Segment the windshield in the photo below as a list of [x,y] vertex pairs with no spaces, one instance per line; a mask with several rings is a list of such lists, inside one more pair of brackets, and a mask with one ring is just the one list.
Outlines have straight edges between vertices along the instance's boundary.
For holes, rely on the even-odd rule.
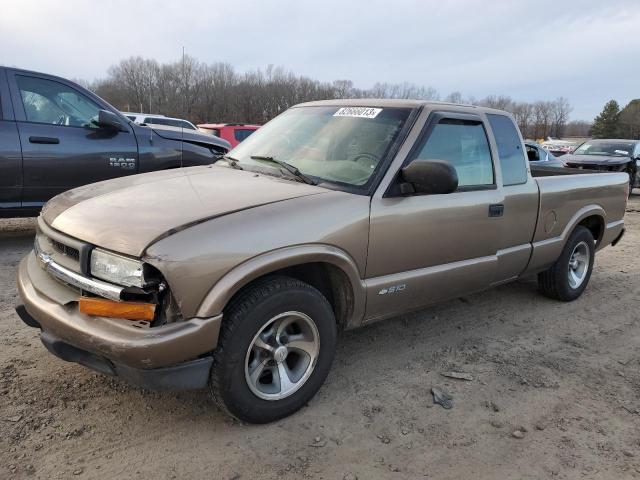
[[312,177],[318,182],[327,181],[341,183],[351,186],[364,186],[370,181],[401,130],[411,110],[405,108],[323,107],[299,107],[290,109],[256,131],[233,150],[230,154],[245,170],[253,167],[281,169],[276,164],[259,159],[268,157],[287,163],[296,168],[304,175]]
[[595,155],[618,156],[629,156],[632,154],[634,147],[634,142],[616,142],[599,141],[597,142],[586,142],[576,149],[573,153],[576,155]]

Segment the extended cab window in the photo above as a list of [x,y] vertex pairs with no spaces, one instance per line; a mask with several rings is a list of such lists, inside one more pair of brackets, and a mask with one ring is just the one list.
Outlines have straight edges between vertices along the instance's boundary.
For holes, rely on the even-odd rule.
[[446,160],[454,166],[458,175],[459,187],[485,186],[494,184],[494,177],[492,161],[487,137],[482,123],[464,120],[444,119],[437,124],[416,158],[427,160]]
[[507,186],[526,183],[527,179],[527,169],[524,154],[522,150],[520,138],[514,124],[508,116],[496,114],[487,114],[497,145],[503,179],[503,185]]
[[92,119],[97,119],[99,109],[98,105],[72,88],[55,81],[39,78],[20,75],[16,75],[16,80],[23,104],[27,121],[31,122],[76,127],[96,127],[92,123]]
[[543,159],[540,152],[538,148],[529,145],[525,145],[526,150],[527,152],[527,156],[529,161],[539,161]]

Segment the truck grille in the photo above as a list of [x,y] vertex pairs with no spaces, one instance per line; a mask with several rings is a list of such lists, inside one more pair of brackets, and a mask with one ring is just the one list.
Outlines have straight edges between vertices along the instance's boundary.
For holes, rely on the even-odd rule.
[[49,238],[49,240],[53,248],[64,255],[69,257],[79,262],[80,256],[79,250],[75,249],[53,239]]

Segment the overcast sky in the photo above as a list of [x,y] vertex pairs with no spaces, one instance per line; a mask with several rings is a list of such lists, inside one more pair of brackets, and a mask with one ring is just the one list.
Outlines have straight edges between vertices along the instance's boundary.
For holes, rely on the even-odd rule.
[[57,1],[6,0],[0,8],[0,64],[42,71],[67,77],[91,80],[104,76],[109,66],[133,54],[168,62],[180,58],[183,45],[187,53],[204,62],[228,61],[241,71],[274,64],[319,80],[352,79],[357,87],[368,88],[376,82],[409,82],[436,88],[443,97],[454,90],[479,99],[491,94],[506,94],[517,100],[554,99],[559,96],[568,97],[573,107],[572,119],[592,119],[612,97],[624,106],[630,99],[640,97],[640,0],[484,0],[434,1],[384,0],[260,1],[246,0],[224,1],[143,1],[139,0]]

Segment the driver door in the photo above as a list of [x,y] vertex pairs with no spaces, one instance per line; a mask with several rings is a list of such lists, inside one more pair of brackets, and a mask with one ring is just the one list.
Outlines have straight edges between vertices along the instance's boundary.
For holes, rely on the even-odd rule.
[[103,107],[71,83],[66,83],[57,78],[8,70],[8,77],[23,155],[23,184],[22,207],[38,207],[57,194],[78,186],[125,175],[137,173],[138,157],[137,143],[133,132],[116,132],[98,128],[90,123]]
[[487,288],[495,279],[505,197],[498,185],[487,132],[488,126],[483,118],[477,115],[435,112],[430,117],[405,165],[417,159],[436,159],[449,161],[456,169],[459,181],[457,191],[447,194],[405,194],[391,189],[381,196],[379,192],[371,199],[370,233],[366,274],[367,296],[366,321],[372,321]]

